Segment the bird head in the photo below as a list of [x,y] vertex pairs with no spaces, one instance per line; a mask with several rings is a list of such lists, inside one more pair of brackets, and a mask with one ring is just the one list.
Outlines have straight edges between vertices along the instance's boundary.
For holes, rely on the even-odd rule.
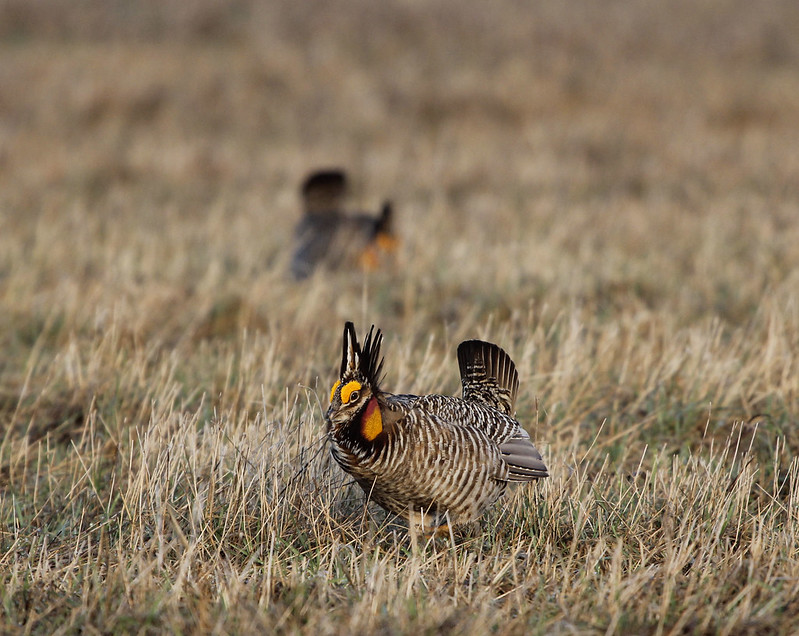
[[383,361],[380,357],[382,334],[372,326],[364,340],[363,349],[358,343],[353,323],[347,322],[344,329],[342,359],[339,378],[334,384],[331,390],[331,403],[326,415],[329,430],[335,436],[351,435],[363,441],[372,442],[384,430],[378,399]]

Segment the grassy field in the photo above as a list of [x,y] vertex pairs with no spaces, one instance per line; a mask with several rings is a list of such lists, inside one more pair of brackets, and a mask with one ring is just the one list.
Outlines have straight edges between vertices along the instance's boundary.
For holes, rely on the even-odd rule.
[[[786,633],[799,631],[799,75],[799,5],[793,0],[608,1],[480,2],[305,3],[4,0],[0,12],[0,630],[9,633],[660,633]],[[362,331],[373,322],[384,330],[388,391],[457,393],[456,345],[469,336],[495,341],[514,357],[521,381],[517,415],[545,456],[552,478],[511,492],[480,523],[414,552],[403,526],[372,505],[328,457],[322,417],[340,361],[341,329],[348,318]],[[375,210],[384,197],[393,198],[402,246],[395,266],[373,273],[322,273],[299,285],[288,278],[289,240],[299,213],[298,184],[311,168],[345,166],[355,181],[351,205]]]

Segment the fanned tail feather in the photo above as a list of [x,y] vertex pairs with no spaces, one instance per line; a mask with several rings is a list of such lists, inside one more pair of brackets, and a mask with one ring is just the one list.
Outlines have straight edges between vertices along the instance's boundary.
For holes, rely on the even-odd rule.
[[479,340],[469,340],[461,343],[458,348],[458,359],[462,383],[464,400],[480,402],[509,415],[513,415],[519,383],[518,376],[515,366],[509,355],[497,345]]
[[329,169],[314,172],[308,175],[301,187],[301,193],[306,214],[335,213],[340,210],[348,185],[346,173],[339,169]]

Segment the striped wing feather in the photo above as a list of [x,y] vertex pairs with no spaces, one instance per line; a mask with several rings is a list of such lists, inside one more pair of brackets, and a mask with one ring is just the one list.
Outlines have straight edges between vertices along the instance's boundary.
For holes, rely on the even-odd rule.
[[509,467],[508,481],[524,482],[548,477],[548,472],[540,454],[530,440],[529,435],[521,428],[520,433],[504,442],[499,447],[503,460]]

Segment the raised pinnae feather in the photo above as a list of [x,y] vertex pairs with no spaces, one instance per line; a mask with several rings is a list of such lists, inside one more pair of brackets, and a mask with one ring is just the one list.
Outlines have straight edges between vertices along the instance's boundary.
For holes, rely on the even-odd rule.
[[461,343],[458,348],[458,359],[464,400],[480,402],[512,417],[519,384],[518,375],[513,362],[506,352],[494,344],[478,340],[469,340]]
[[361,372],[369,382],[373,391],[377,391],[379,385],[382,381],[383,358],[380,357],[380,350],[382,342],[382,334],[380,330],[375,331],[375,326],[372,325],[365,339],[360,361],[360,368]]
[[381,233],[388,234],[393,234],[393,203],[387,199],[383,204],[380,215],[377,219],[375,229],[377,234]]
[[358,343],[353,323],[350,321],[346,321],[343,334],[343,342],[342,361],[340,371],[340,377],[343,378],[348,369],[355,370],[358,366],[358,361],[360,357],[360,347]]
[[353,372],[358,371],[369,383],[375,392],[382,380],[383,360],[380,356],[380,349],[382,341],[382,334],[380,330],[374,331],[376,326],[372,325],[364,341],[363,348],[359,346],[354,326],[351,321],[346,321],[343,336],[343,347],[340,377],[344,377],[348,371]]

